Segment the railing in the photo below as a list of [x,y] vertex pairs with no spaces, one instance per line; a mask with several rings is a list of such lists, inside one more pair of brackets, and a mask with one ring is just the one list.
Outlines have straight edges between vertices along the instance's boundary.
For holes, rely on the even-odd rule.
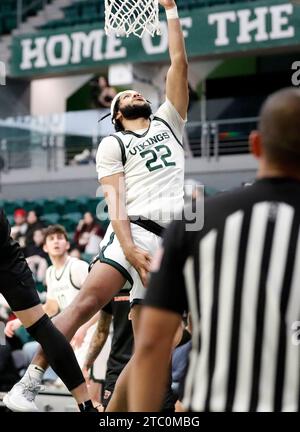
[[250,118],[244,118],[224,120],[211,121],[203,123],[197,122],[189,122],[187,125],[186,147],[188,147],[189,155],[195,157],[201,157],[209,160],[213,159],[218,161],[220,156],[227,156],[239,154],[245,154],[249,153],[248,138],[251,131],[257,127],[258,119],[259,118],[254,117]]
[[[44,117],[22,117],[0,120],[0,171],[7,172],[14,169],[38,168],[48,171],[57,171],[66,166],[94,164],[96,151],[101,138],[112,133],[113,129],[109,121],[98,124],[97,121],[104,112],[95,110],[91,110]],[[248,144],[248,137],[251,131],[256,128],[258,118],[241,118],[236,119],[211,121],[203,123],[199,122],[188,122],[184,139],[184,145],[187,157],[199,157],[206,160],[218,161],[220,157],[245,154],[249,153]]]

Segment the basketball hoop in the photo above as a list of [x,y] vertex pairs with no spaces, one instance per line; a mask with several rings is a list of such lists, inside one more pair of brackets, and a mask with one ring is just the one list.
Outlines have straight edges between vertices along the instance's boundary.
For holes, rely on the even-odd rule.
[[156,34],[160,34],[159,17],[159,7],[158,0],[105,0],[105,31],[107,35],[112,34],[117,34],[117,36],[127,36],[133,34],[141,38],[145,32],[149,32],[152,37]]

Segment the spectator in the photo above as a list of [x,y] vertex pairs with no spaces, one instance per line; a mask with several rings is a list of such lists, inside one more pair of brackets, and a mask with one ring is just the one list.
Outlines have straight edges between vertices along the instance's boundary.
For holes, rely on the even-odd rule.
[[93,86],[93,94],[92,96],[93,100],[93,104],[98,108],[110,108],[112,100],[113,100],[117,93],[116,89],[115,88],[110,86],[106,77],[102,76],[100,76],[97,80],[93,80],[92,84]]
[[94,216],[90,212],[86,212],[82,220],[80,220],[76,229],[74,237],[74,242],[79,251],[90,254],[97,254],[99,250],[99,244],[104,236],[103,230],[99,224],[95,221]]
[[44,237],[43,231],[40,229],[38,229],[33,232],[33,244],[28,245],[25,249],[25,256],[28,264],[34,276],[36,281],[41,282],[45,281],[46,272],[48,265],[48,257],[46,253],[43,249]]
[[41,229],[45,227],[45,225],[39,218],[35,210],[30,210],[27,215],[27,225],[28,223],[26,234],[26,247],[29,247],[35,243],[33,239],[33,235],[34,233],[37,229]]
[[25,248],[26,234],[28,227],[26,220],[27,214],[25,210],[21,208],[19,208],[14,211],[14,226],[11,227],[11,235],[13,239],[19,242],[21,248]]

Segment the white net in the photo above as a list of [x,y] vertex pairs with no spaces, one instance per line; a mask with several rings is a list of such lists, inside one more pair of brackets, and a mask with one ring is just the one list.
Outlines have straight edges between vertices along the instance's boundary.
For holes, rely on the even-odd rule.
[[106,34],[116,33],[119,36],[127,36],[133,34],[139,37],[143,36],[144,32],[149,32],[153,37],[155,34],[160,34],[159,19],[159,7],[158,0],[105,0],[105,28]]

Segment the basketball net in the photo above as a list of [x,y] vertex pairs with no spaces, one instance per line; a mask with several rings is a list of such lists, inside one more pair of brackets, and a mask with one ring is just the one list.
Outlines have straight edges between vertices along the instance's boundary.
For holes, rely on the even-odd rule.
[[159,17],[159,7],[158,0],[105,0],[105,31],[107,35],[114,33],[120,36],[127,36],[133,34],[141,38],[145,32],[150,33],[152,37],[156,34],[160,34]]

